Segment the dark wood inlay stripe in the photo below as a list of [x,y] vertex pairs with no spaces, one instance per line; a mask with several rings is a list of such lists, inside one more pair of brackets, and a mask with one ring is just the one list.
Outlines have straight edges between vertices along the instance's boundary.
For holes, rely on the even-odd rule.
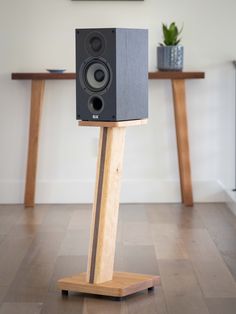
[[103,130],[102,141],[101,154],[100,159],[99,176],[97,193],[96,208],[93,239],[92,250],[91,262],[90,267],[90,276],[89,281],[90,283],[94,283],[95,270],[96,257],[97,253],[98,233],[99,229],[100,213],[101,206],[102,190],[104,173],[105,159],[106,148],[107,140],[107,134],[108,128],[104,126]]

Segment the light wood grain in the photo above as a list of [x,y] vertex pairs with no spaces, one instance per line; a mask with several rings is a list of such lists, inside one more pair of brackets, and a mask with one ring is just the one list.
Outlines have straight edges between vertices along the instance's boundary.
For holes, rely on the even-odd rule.
[[187,206],[192,206],[193,204],[192,186],[191,175],[190,157],[189,148],[188,134],[187,117],[186,109],[185,88],[185,80],[172,80],[172,84],[174,103],[175,120],[176,128],[177,145],[178,149],[179,169],[181,185],[181,190],[182,202]]
[[35,195],[36,174],[37,168],[38,146],[39,138],[40,122],[44,93],[45,81],[41,80],[32,80],[31,99],[31,103],[30,124],[29,133],[28,154],[27,171],[26,175],[25,192],[25,197],[24,199],[25,207],[34,207]]
[[83,292],[84,293],[96,294],[109,296],[120,297],[126,296],[134,293],[140,291],[156,286],[160,283],[160,277],[158,276],[146,275],[142,274],[119,272],[115,272],[111,280],[103,283],[97,284],[91,284],[87,282],[86,277],[86,273],[82,273],[77,276],[74,276],[61,279],[58,282],[58,287],[62,290]]
[[141,120],[136,120],[118,121],[83,121],[79,121],[79,126],[83,126],[98,127],[123,127],[134,126],[143,125],[147,124],[148,120],[149,119],[139,119]]
[[[120,189],[120,182],[122,169],[124,145],[125,141],[125,128],[118,127],[120,128],[102,128],[100,133],[99,156],[97,167],[97,176],[92,219],[91,230],[91,238],[88,263],[88,275],[87,280],[95,283],[99,283],[111,280],[113,274],[113,270],[115,251],[116,234],[118,218],[119,199]],[[101,151],[106,140],[106,146],[104,152]],[[96,213],[99,209],[99,217],[96,218]],[[98,204],[99,199],[98,197],[99,193],[101,194],[100,199],[100,204]],[[91,272],[94,272],[93,278],[91,279]],[[98,184],[102,176],[102,183]],[[106,139],[103,136],[106,130]],[[99,224],[97,230],[96,229],[96,224]],[[101,164],[102,158],[104,165]],[[105,157],[101,155],[105,153]],[[95,253],[95,260],[93,257]]]

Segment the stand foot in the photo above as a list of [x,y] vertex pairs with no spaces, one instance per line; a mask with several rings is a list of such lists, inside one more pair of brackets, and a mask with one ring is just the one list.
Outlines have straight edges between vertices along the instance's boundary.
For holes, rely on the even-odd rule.
[[113,297],[113,300],[116,301],[122,301],[126,298],[124,297]]
[[132,273],[118,272],[113,273],[113,279],[99,284],[88,283],[86,280],[86,273],[82,273],[77,276],[74,276],[61,279],[58,282],[58,286],[62,291],[63,296],[63,291],[70,291],[86,293],[90,294],[107,296],[114,297],[116,301],[121,301],[123,297],[127,296],[146,289],[153,290],[154,286],[158,285],[160,281],[160,277],[158,276],[140,274]]
[[68,292],[69,294],[68,290],[62,290],[61,293],[63,296],[68,296]]

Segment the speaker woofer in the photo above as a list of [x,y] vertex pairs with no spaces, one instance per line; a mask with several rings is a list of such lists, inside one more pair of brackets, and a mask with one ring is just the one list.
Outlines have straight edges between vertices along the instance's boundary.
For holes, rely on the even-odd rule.
[[94,59],[96,60],[92,60],[86,64],[85,64],[83,73],[83,77],[84,83],[87,89],[94,92],[98,92],[104,90],[107,86],[109,84],[111,75],[110,76],[110,71],[108,67],[105,63],[100,60]]

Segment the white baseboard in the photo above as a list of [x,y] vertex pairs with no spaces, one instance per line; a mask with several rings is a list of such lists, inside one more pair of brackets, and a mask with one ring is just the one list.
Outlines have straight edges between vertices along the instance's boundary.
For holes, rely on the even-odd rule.
[[[166,181],[162,180],[138,180],[122,180],[121,203],[163,203],[161,202],[173,203],[180,202],[180,187],[178,181],[170,180]],[[94,181],[79,180],[77,181],[40,181],[37,183],[36,194],[36,203],[92,203],[93,199]],[[220,182],[216,181],[194,181],[193,186],[194,202],[225,202],[225,192]],[[15,203],[23,203],[24,195],[24,182],[16,181],[0,181],[0,203],[4,204]]]
[[235,215],[236,215],[236,192],[231,191],[233,190],[228,190],[223,186],[224,191],[225,195],[225,201],[228,206]]

